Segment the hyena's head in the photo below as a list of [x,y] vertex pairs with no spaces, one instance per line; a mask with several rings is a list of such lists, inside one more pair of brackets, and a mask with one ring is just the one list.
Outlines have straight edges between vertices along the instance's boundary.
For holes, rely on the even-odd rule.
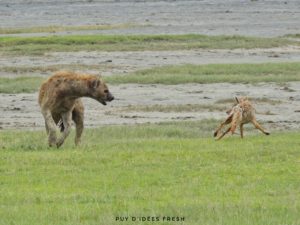
[[88,81],[89,94],[91,98],[92,98],[98,101],[104,105],[108,104],[105,102],[109,102],[115,99],[114,98],[114,97],[110,92],[107,85],[106,84],[102,78],[96,76],[94,77]]

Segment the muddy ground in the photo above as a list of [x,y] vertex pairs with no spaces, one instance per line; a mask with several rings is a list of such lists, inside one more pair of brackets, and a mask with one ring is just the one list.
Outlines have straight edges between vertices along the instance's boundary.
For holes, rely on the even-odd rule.
[[[299,33],[300,27],[300,1],[256,1],[250,0],[208,1],[111,1],[57,1],[53,0],[43,1],[18,0],[8,1],[3,0],[0,4],[0,27],[17,27],[63,25],[84,25],[129,23],[147,26],[101,31],[84,31],[84,33],[136,34],[187,33],[197,33],[215,35],[224,34],[231,35],[235,34],[251,36],[278,36],[293,33]],[[300,128],[300,82],[291,82],[284,84],[275,84],[271,83],[254,85],[246,84],[195,84],[173,85],[140,85],[132,84],[109,86],[117,99],[105,107],[90,99],[84,99],[86,107],[86,127],[92,127],[108,124],[127,124],[155,122],[211,119],[221,119],[226,116],[224,109],[232,106],[234,96],[248,95],[254,99],[259,119],[268,130],[292,130]],[[83,68],[96,65],[100,67],[102,74],[106,76],[113,74],[125,74],[139,69],[150,68],[156,66],[183,64],[236,63],[291,62],[300,62],[300,47],[289,46],[284,48],[260,49],[165,51],[119,52],[86,52],[52,53],[38,57],[32,56],[4,57],[0,58],[0,77],[10,77],[28,75],[47,76],[51,74],[35,70],[31,73],[6,72],[3,68],[8,67],[22,68],[27,67],[40,67],[57,66],[62,68],[80,64]],[[32,94],[0,94],[0,129],[41,129],[44,125],[37,103],[37,93]],[[185,106],[183,110],[171,110],[174,105]],[[170,110],[161,111],[157,109],[161,106],[170,106]],[[77,32],[63,32],[57,34],[81,33]],[[40,34],[20,34],[25,35],[42,35]],[[90,72],[100,72],[91,69]],[[197,111],[193,110],[196,105]]]
[[[138,85],[134,84],[111,86],[110,90],[116,96],[115,100],[106,106],[103,106],[99,103],[90,99],[84,99],[86,108],[85,119],[87,127],[93,127],[106,124],[126,124],[154,122],[192,120],[215,119],[221,119],[226,117],[225,110],[220,110],[220,108],[228,109],[233,105],[234,101],[233,96],[251,96],[254,100],[256,107],[258,120],[265,124],[266,129],[273,130],[300,129],[300,82],[294,82],[283,85],[273,84],[260,84],[256,85],[244,84],[230,84],[226,83],[216,84],[197,84],[175,85]],[[38,129],[44,126],[37,102],[37,93],[32,94],[0,94],[0,100],[1,104],[0,109],[1,116],[0,125],[2,129],[10,128],[29,129]],[[181,110],[168,110],[168,106],[188,106]],[[161,105],[167,109],[162,112],[157,107]],[[196,105],[197,111],[192,110]]]
[[[214,35],[226,34],[235,35],[258,36],[280,36],[285,34],[298,33],[300,28],[299,18],[300,16],[300,1],[296,0],[204,0],[97,0],[78,0],[74,1],[66,0],[2,0],[0,3],[0,27],[23,27],[38,26],[61,25],[70,26],[104,24],[121,24],[128,23],[142,26],[111,30],[99,31],[89,31],[88,33],[136,34],[151,34],[156,33],[173,34],[194,33]],[[77,33],[83,33],[78,31],[76,32],[64,32],[60,34]]]

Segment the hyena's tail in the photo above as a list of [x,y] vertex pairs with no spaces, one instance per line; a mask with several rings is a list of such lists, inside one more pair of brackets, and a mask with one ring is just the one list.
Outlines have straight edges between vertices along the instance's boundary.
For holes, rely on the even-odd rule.
[[60,129],[61,132],[63,132],[65,128],[63,123],[62,119],[60,119],[57,125]]

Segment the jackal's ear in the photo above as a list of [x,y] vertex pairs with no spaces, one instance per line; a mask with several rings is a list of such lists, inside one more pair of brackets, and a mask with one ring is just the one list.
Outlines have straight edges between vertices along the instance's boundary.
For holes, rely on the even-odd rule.
[[89,87],[92,89],[96,89],[100,84],[100,80],[98,79],[93,79],[95,80],[90,80],[88,83]]
[[235,97],[235,100],[238,102],[236,103],[240,103],[238,97]]

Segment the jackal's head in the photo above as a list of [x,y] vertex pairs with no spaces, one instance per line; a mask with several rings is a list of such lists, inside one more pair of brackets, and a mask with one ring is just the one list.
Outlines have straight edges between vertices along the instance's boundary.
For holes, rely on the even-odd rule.
[[243,96],[241,97],[237,98],[239,97],[235,97],[235,99],[238,105],[239,104],[241,103],[249,100],[247,96]]
[[96,76],[94,77],[88,81],[89,94],[91,98],[92,98],[98,101],[104,105],[113,100],[114,100],[114,97],[109,90],[108,87],[102,78]]
[[236,103],[231,107],[232,108],[228,110],[225,112],[229,115],[232,111],[234,107],[246,101],[250,101],[249,100],[247,96],[244,96],[240,97],[235,97]]

